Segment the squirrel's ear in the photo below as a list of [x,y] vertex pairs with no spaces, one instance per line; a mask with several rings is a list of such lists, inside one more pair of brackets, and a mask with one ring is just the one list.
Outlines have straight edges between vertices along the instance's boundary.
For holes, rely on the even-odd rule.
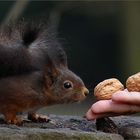
[[56,67],[54,63],[49,59],[48,58],[48,62],[47,65],[45,69],[45,75],[44,73],[45,77],[45,82],[46,86],[50,87],[55,81],[56,79],[60,73],[58,69]]

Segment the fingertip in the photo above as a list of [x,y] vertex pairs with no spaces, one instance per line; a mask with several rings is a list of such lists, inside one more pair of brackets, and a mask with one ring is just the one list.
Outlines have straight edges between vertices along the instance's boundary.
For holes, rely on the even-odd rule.
[[87,120],[95,120],[96,118],[94,114],[91,109],[92,108],[90,108],[85,115],[85,118],[87,118]]
[[100,109],[101,103],[102,105],[101,101],[99,101],[95,103],[91,106],[91,110],[92,112],[97,114]]
[[124,94],[128,94],[128,92],[126,91],[118,91],[112,95],[112,101],[118,101],[122,100],[122,96],[124,96]]
[[111,100],[101,100],[97,102],[92,105],[91,109],[94,114],[99,114],[105,112],[106,109],[110,106],[111,102]]

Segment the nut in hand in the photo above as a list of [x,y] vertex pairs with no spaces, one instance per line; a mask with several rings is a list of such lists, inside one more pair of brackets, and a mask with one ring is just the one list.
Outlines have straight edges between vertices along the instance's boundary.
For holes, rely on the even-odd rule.
[[131,92],[132,91],[140,92],[140,72],[138,73],[137,73],[129,77],[126,82],[126,86],[127,90]]
[[108,79],[101,82],[94,88],[94,96],[99,100],[107,100],[111,99],[112,95],[113,94],[118,91],[123,90],[124,88],[123,84],[117,79],[113,78],[109,79]]

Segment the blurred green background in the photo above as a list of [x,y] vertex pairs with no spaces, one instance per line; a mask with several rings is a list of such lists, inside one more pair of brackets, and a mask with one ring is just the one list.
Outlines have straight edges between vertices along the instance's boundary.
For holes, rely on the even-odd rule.
[[67,105],[59,105],[51,107],[44,108],[42,111],[47,114],[59,114],[80,115],[84,115],[84,114],[95,100],[94,101],[93,94],[93,89],[96,84],[105,79],[115,77],[124,83],[128,76],[140,71],[140,62],[139,64],[140,57],[139,52],[140,54],[140,1],[85,1],[87,0],[79,1],[38,1],[20,0],[15,1],[0,1],[0,22],[2,26],[10,20],[17,20],[23,18],[32,20],[33,18],[38,20],[43,19],[48,20],[51,26],[58,32],[58,36],[68,56],[68,60],[69,68],[81,77],[90,91],[90,94],[86,100],[80,103],[71,104]]

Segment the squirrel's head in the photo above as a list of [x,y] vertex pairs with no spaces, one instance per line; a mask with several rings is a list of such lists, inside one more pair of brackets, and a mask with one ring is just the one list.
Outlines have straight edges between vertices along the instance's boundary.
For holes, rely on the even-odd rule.
[[50,103],[50,104],[57,103],[59,104],[64,103],[69,103],[81,101],[86,97],[89,92],[87,88],[85,86],[83,82],[80,77],[79,77],[71,71],[68,69],[66,65],[64,66],[59,67],[54,65],[52,63],[46,68],[45,73],[45,79],[44,77],[45,83],[45,93],[47,98],[49,99]]

